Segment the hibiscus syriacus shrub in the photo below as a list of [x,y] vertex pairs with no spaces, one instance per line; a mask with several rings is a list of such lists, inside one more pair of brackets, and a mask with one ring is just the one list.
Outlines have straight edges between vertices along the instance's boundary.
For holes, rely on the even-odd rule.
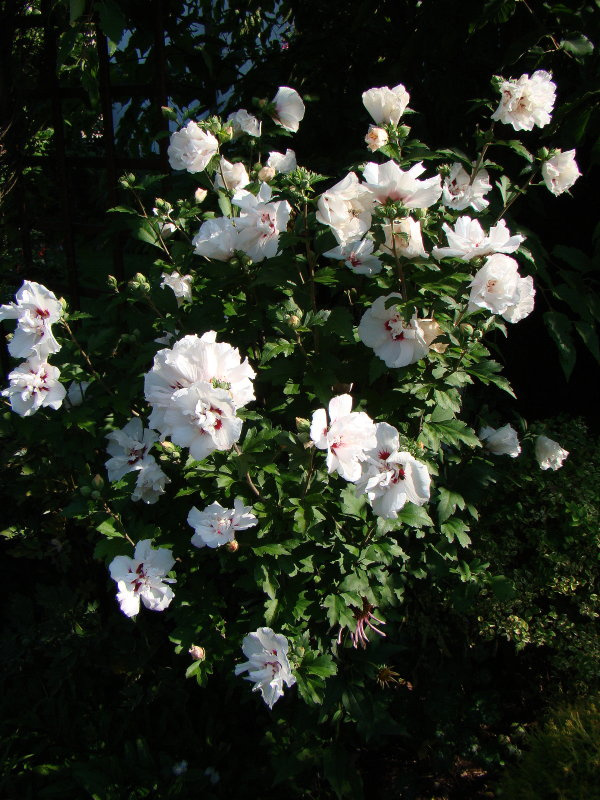
[[[238,703],[252,685],[270,708],[286,693],[286,702],[322,706],[325,717],[361,722],[368,737],[382,716],[383,698],[367,723],[359,710],[370,689],[397,680],[404,599],[420,579],[488,583],[485,563],[469,555],[480,490],[494,480],[494,464],[535,445],[504,420],[482,415],[472,402],[462,411],[472,383],[513,394],[485,342],[498,331],[505,334],[535,309],[535,264],[508,210],[525,191],[565,192],[579,176],[573,153],[542,149],[534,157],[525,138],[550,121],[557,89],[546,71],[498,82],[501,101],[472,155],[449,149],[434,151],[412,137],[405,120],[410,99],[404,86],[372,88],[362,96],[372,122],[365,137],[369,161],[332,180],[298,165],[294,152],[277,141],[297,131],[306,110],[296,90],[281,86],[271,102],[258,101],[256,111],[179,122],[168,146],[173,175],[141,179],[128,173],[120,181],[131,202],[112,209],[115,227],[128,227],[146,248],[142,268],[125,284],[110,276],[108,292],[75,313],[48,288],[28,280],[0,310],[0,319],[16,321],[8,352],[22,362],[11,371],[4,395],[25,448],[42,445],[53,434],[64,442],[51,465],[61,487],[48,503],[49,512],[75,519],[98,532],[97,558],[107,561],[107,588],[128,618],[160,611],[171,619],[171,635],[185,671],[204,687],[218,671]],[[543,470],[556,470],[569,453],[543,436],[534,448]],[[489,156],[509,146],[525,162],[520,184]]]

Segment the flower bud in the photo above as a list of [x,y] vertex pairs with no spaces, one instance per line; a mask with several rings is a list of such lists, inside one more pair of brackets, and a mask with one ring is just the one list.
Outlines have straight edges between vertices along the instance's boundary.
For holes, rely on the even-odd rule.
[[473,334],[474,330],[473,326],[467,323],[462,323],[460,326],[461,331],[466,335],[469,336]]
[[291,314],[286,318],[288,323],[292,328],[296,328],[300,326],[301,320],[299,316],[295,314]]
[[398,138],[402,139],[406,138],[409,134],[411,129],[409,126],[403,126],[397,127],[397,132]]
[[81,486],[79,490],[80,494],[84,497],[86,497],[90,496],[91,492],[91,487],[87,486]]
[[365,141],[369,150],[374,152],[385,146],[389,140],[388,133],[382,128],[371,124],[365,137]]
[[118,282],[115,276],[111,275],[108,275],[107,279],[107,283],[109,287],[110,288],[116,293],[118,293],[119,289],[118,288]]
[[235,553],[239,549],[239,545],[238,541],[234,539],[226,544],[226,549],[231,553]]
[[146,278],[143,274],[138,272],[134,276],[128,283],[129,288],[134,292],[141,294],[149,294],[151,290],[150,284]]
[[299,432],[306,432],[310,430],[311,424],[309,420],[304,418],[296,417],[295,421],[296,423],[296,427]]
[[276,172],[273,168],[268,166],[265,166],[260,169],[257,176],[260,181],[268,182],[272,180],[275,176]]
[[92,491],[90,495],[91,499],[98,500],[101,498],[101,494],[99,491],[95,490],[93,491]]
[[196,203],[200,204],[206,199],[207,195],[207,190],[202,188],[198,188],[195,192],[194,194],[194,198]]
[[189,649],[189,653],[194,661],[203,661],[206,657],[206,653],[204,648],[197,645],[192,645]]
[[120,185],[124,188],[131,188],[135,183],[135,175],[132,173],[127,173],[122,176],[119,180]]
[[172,107],[166,106],[161,106],[161,112],[164,118],[170,120],[176,121],[177,117],[176,113]]
[[103,488],[105,483],[104,479],[98,474],[96,474],[92,480],[91,483],[94,488],[95,489],[99,490]]

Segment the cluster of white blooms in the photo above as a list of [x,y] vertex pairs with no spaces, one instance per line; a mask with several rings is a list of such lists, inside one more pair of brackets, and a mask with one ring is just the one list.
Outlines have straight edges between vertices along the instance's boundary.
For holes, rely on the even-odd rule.
[[243,189],[238,189],[233,196],[232,203],[241,209],[239,216],[234,218],[224,217],[206,220],[192,241],[196,254],[220,261],[229,261],[237,251],[243,252],[256,262],[273,257],[278,253],[280,233],[286,229],[292,209],[286,201],[271,202],[272,194],[271,187],[263,181],[257,196]]
[[305,116],[305,106],[300,96],[297,91],[289,87],[279,87],[279,88],[272,102],[274,108],[273,119],[275,123],[292,132],[297,132],[299,128],[299,124]]
[[498,107],[492,116],[493,120],[512,125],[515,130],[532,130],[534,126],[543,127],[550,123],[556,92],[556,85],[552,82],[550,73],[543,70],[537,70],[530,78],[528,74],[522,74],[518,80],[502,81],[499,88],[502,96]]
[[533,311],[535,290],[531,276],[523,278],[519,275],[517,262],[509,256],[499,253],[495,253],[488,257],[484,265],[476,274],[470,284],[471,290],[468,308],[469,313],[481,307],[487,309],[496,314],[500,314],[507,322],[515,323],[523,319]]
[[271,151],[266,162],[266,167],[273,169],[275,173],[286,174],[297,168],[297,162],[295,152],[288,148],[284,154],[277,151]]
[[479,437],[488,451],[495,455],[508,455],[514,458],[520,454],[521,450],[517,433],[511,425],[509,424],[497,429],[487,426],[482,427],[479,433]]
[[137,542],[133,558],[121,555],[114,558],[109,567],[110,576],[117,584],[118,589],[117,598],[122,612],[129,617],[137,615],[140,609],[140,598],[146,608],[155,611],[161,611],[168,607],[175,595],[168,584],[175,583],[176,579],[166,577],[169,571],[174,567],[175,561],[170,550],[162,548],[152,548],[150,539]]
[[53,334],[51,326],[61,319],[63,311],[61,303],[52,292],[42,285],[31,281],[25,281],[15,296],[16,302],[0,306],[0,320],[13,319],[17,320],[17,328],[8,346],[9,353],[15,358],[27,359],[9,374],[10,386],[2,391],[2,395],[9,398],[12,410],[22,416],[31,416],[42,407],[58,409],[66,395],[66,390],[59,381],[60,371],[48,363],[47,357],[60,351],[60,346]]
[[403,85],[399,84],[393,88],[386,87],[372,88],[364,92],[362,95],[363,104],[377,125],[389,124],[396,126],[407,107],[410,100],[410,96]]
[[167,151],[170,165],[175,170],[186,170],[191,173],[197,173],[205,170],[212,157],[218,152],[218,142],[214,135],[200,127],[196,122],[190,120],[181,130],[176,132],[171,135],[170,143]]
[[255,398],[251,381],[255,375],[247,360],[242,362],[238,350],[227,343],[217,343],[215,331],[208,331],[202,337],[188,335],[176,342],[173,348],[160,350],[156,355],[152,369],[145,377],[145,397],[152,407],[149,426],[160,432],[162,438],[170,437],[175,444],[189,448],[192,458],[200,460],[216,450],[229,450],[240,437],[243,422],[235,412]]
[[275,633],[270,627],[261,627],[244,637],[242,645],[242,650],[248,661],[235,667],[235,674],[239,675],[246,671],[248,675],[244,677],[255,684],[253,691],[260,691],[264,701],[270,709],[283,694],[283,687],[284,683],[289,687],[293,686],[296,681],[292,673],[287,656],[288,650],[288,642],[285,636]]
[[239,110],[230,114],[227,119],[227,123],[232,129],[232,138],[235,139],[245,133],[246,134],[258,138],[261,134],[261,124],[259,120],[244,109]]
[[535,455],[542,470],[552,469],[554,471],[560,468],[569,454],[569,452],[564,449],[555,441],[543,435],[536,437],[535,448]]
[[319,409],[313,413],[310,430],[311,440],[317,448],[327,450],[327,465],[329,473],[337,472],[343,479],[356,484],[356,495],[366,493],[375,514],[387,518],[395,518],[407,501],[420,505],[428,501],[430,493],[430,477],[426,465],[418,461],[409,453],[399,449],[399,433],[394,427],[386,423],[374,423],[365,412],[352,412],[352,397],[346,394],[332,398],[328,407],[329,425],[325,409]]
[[492,188],[487,170],[481,169],[472,177],[459,162],[455,162],[452,166],[450,172],[444,181],[442,191],[442,203],[447,207],[459,211],[470,207],[477,211],[482,211],[489,205],[489,201],[484,197]]
[[404,506],[407,501],[417,505],[424,505],[430,498],[430,476],[426,465],[418,461],[409,452],[399,450],[399,432],[386,422],[375,424],[376,447],[366,452],[366,458],[361,463],[362,473],[356,484],[357,495],[365,493],[376,515],[386,518],[397,518],[398,513]]
[[182,305],[184,301],[191,301],[192,295],[193,275],[181,275],[178,271],[174,271],[170,274],[162,273],[162,281],[160,285],[162,288],[169,287],[173,292],[177,300],[178,307]]
[[386,308],[386,302],[397,295],[391,294],[377,298],[361,319],[358,329],[359,338],[367,346],[372,348],[377,356],[383,360],[388,367],[395,368],[403,367],[416,362],[425,356],[435,340],[443,332],[434,319],[418,319],[414,317],[409,321],[405,320],[393,304]]
[[109,481],[114,482],[120,480],[129,472],[137,472],[136,485],[132,494],[132,498],[135,502],[140,499],[149,504],[156,503],[160,495],[164,493],[165,487],[170,480],[159,466],[154,457],[150,454],[150,450],[159,438],[156,432],[150,429],[144,429],[142,420],[138,417],[134,417],[121,429],[113,431],[107,435],[108,442],[107,451],[111,457],[105,464],[108,474]]
[[547,187],[554,195],[559,195],[571,188],[577,179],[581,174],[575,159],[575,149],[564,152],[557,150],[553,156],[543,163],[542,168],[542,176]]
[[235,538],[236,531],[243,530],[256,525],[258,520],[251,512],[251,506],[246,507],[240,499],[236,497],[233,509],[226,509],[217,502],[213,503],[200,512],[195,506],[190,511],[187,518],[187,522],[195,531],[190,542],[197,548],[209,547],[214,548],[233,542]]
[[250,183],[250,178],[243,163],[239,162],[235,163],[231,163],[226,158],[221,157],[218,168],[215,174],[215,188],[224,188],[230,191],[236,191],[245,187]]
[[495,253],[512,253],[516,251],[525,239],[521,234],[511,235],[504,220],[500,220],[498,224],[491,228],[487,237],[478,221],[465,215],[458,218],[453,230],[446,222],[442,227],[448,242],[448,247],[434,247],[432,251],[433,256],[437,259],[452,257],[465,261]]

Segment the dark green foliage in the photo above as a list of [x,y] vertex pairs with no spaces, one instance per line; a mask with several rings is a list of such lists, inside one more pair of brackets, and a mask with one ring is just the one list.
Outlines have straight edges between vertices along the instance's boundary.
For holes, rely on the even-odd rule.
[[562,705],[552,708],[545,723],[529,734],[525,741],[526,749],[521,760],[516,766],[509,769],[500,786],[499,796],[513,800],[597,800],[600,796],[598,777],[600,773],[600,711],[598,694],[593,694],[570,705]]

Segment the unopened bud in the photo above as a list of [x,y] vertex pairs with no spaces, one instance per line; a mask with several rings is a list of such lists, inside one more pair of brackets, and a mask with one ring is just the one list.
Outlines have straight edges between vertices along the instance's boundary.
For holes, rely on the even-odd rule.
[[163,441],[159,443],[164,449],[164,450],[168,452],[172,452],[175,451],[175,446],[172,442],[168,441]]
[[239,549],[239,545],[238,541],[234,539],[226,544],[226,546],[227,550],[231,553],[235,553]]
[[91,488],[88,486],[81,486],[79,490],[80,494],[84,497],[86,497],[90,496],[91,492]]
[[398,137],[402,139],[406,138],[409,134],[411,129],[409,126],[404,125],[397,128],[397,133]]
[[460,325],[460,329],[467,335],[472,335],[474,330],[473,326],[467,323],[463,323]]
[[99,500],[101,497],[101,495],[99,491],[98,491],[95,490],[91,492],[90,497],[95,500]]
[[94,488],[99,490],[103,488],[105,483],[104,479],[98,474],[96,474],[92,480],[91,483]]
[[196,203],[200,204],[201,203],[206,199],[207,195],[207,190],[202,188],[198,188],[195,192],[194,194],[194,198],[196,202]]
[[67,301],[64,297],[60,297],[59,300],[63,310],[63,312],[65,315],[68,311],[68,305]]
[[294,314],[290,314],[287,318],[287,322],[292,328],[296,328],[300,325],[301,321],[300,317],[298,315]]
[[388,142],[388,134],[385,129],[370,124],[368,132],[365,137],[365,141],[369,150],[374,152],[385,146]]
[[268,101],[264,98],[259,99],[255,100],[255,102],[258,107],[262,108],[266,105]]
[[142,294],[149,294],[151,290],[150,284],[146,278],[143,274],[138,272],[133,277],[128,284],[129,288],[133,291]]
[[203,661],[206,657],[206,653],[204,648],[196,645],[192,645],[189,649],[189,653],[194,661]]
[[120,185],[124,188],[129,188],[135,184],[135,175],[132,173],[127,173],[122,176],[119,180]]
[[275,169],[269,166],[265,166],[260,169],[257,176],[260,181],[269,182],[275,177],[276,173]]
[[309,420],[304,418],[296,417],[295,421],[298,432],[305,432],[310,430],[311,424]]
[[174,109],[168,106],[161,106],[161,112],[164,118],[171,120],[176,120],[177,118],[176,111],[175,113]]
[[117,293],[118,293],[119,289],[118,288],[118,282],[115,276],[112,275],[108,275],[107,279],[107,283],[109,287],[110,288]]

